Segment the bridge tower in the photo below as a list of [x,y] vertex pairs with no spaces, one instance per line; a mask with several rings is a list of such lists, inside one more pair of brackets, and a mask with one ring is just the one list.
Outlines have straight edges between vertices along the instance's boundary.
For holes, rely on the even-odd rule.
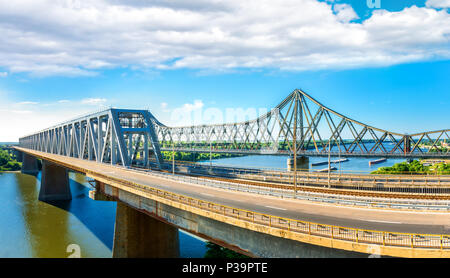
[[406,156],[408,154],[411,153],[411,136],[407,135],[405,135],[404,138],[404,152]]
[[[292,138],[291,155],[287,161],[287,165],[288,171],[306,170],[309,169],[309,157],[299,154],[306,149],[303,144],[304,140],[304,133],[303,110],[302,96],[297,89],[293,93],[289,107],[289,108],[285,116],[281,115],[281,117],[284,121],[282,125],[286,125],[286,119],[290,119],[294,118],[293,127],[288,126],[288,130],[292,130]],[[293,115],[289,115],[289,110],[290,112],[293,104],[294,108],[292,114]]]

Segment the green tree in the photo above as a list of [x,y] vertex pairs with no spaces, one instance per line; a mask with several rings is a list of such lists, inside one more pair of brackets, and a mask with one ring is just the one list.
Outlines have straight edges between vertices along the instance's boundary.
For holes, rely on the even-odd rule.
[[238,253],[228,249],[215,244],[210,242],[207,242],[206,246],[208,249],[204,256],[204,258],[249,258],[249,257]]

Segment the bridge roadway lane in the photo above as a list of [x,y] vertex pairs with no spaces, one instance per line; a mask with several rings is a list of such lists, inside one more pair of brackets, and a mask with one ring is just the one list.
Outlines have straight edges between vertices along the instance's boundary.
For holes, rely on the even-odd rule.
[[154,176],[144,173],[112,166],[108,164],[102,164],[91,161],[34,151],[26,150],[30,154],[36,154],[106,175],[135,182],[179,194],[232,207],[293,219],[346,227],[383,231],[407,233],[438,234],[450,234],[450,212],[430,212],[358,208],[322,203],[318,203],[302,200],[284,199],[277,197],[228,190],[171,180]]

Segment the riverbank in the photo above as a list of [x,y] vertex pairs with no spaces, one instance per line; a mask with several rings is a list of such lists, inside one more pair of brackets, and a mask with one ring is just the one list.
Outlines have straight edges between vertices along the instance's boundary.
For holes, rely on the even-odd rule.
[[442,162],[431,164],[427,163],[424,161],[413,160],[413,161],[409,163],[407,162],[397,163],[390,167],[381,167],[371,173],[372,174],[406,174],[427,175],[450,175],[450,165],[446,162]]
[[7,151],[1,148],[0,149],[0,172],[9,171],[17,171],[21,169],[22,165],[21,163],[16,161],[15,157]]

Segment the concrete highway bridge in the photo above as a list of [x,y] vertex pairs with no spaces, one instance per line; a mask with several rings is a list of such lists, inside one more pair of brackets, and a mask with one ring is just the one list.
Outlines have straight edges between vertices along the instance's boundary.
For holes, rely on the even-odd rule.
[[[42,159],[42,172],[39,199],[43,201],[71,199],[67,170],[85,174],[96,188],[91,193],[93,199],[118,201],[113,252],[113,257],[178,257],[178,228],[241,253],[257,257],[346,257],[375,255],[401,257],[450,257],[450,176],[341,175],[334,173],[313,173],[296,171],[297,167],[308,165],[307,154],[323,155],[326,150],[357,156],[365,155],[417,157],[430,156],[448,159],[449,153],[442,145],[448,141],[448,130],[409,135],[388,132],[352,120],[325,107],[300,90],[295,90],[283,102],[270,112],[254,121],[227,125],[218,125],[182,128],[169,128],[157,121],[149,111],[140,110],[110,109],[75,119],[22,138],[15,154],[23,161],[22,172],[32,174],[38,173],[37,159]],[[175,146],[203,152],[209,146],[209,152],[242,151],[278,154],[290,152],[293,157],[294,171],[288,172],[193,165],[165,161],[160,150]],[[327,142],[320,135],[320,119],[327,123],[331,134]],[[322,201],[330,198],[336,200],[353,201],[352,206]],[[344,139],[345,127],[354,133],[354,139]],[[372,203],[372,208],[361,207],[360,203]],[[383,203],[387,205],[374,210],[375,203]],[[318,110],[312,110],[312,104],[316,105]],[[419,207],[432,208],[425,211]]]

